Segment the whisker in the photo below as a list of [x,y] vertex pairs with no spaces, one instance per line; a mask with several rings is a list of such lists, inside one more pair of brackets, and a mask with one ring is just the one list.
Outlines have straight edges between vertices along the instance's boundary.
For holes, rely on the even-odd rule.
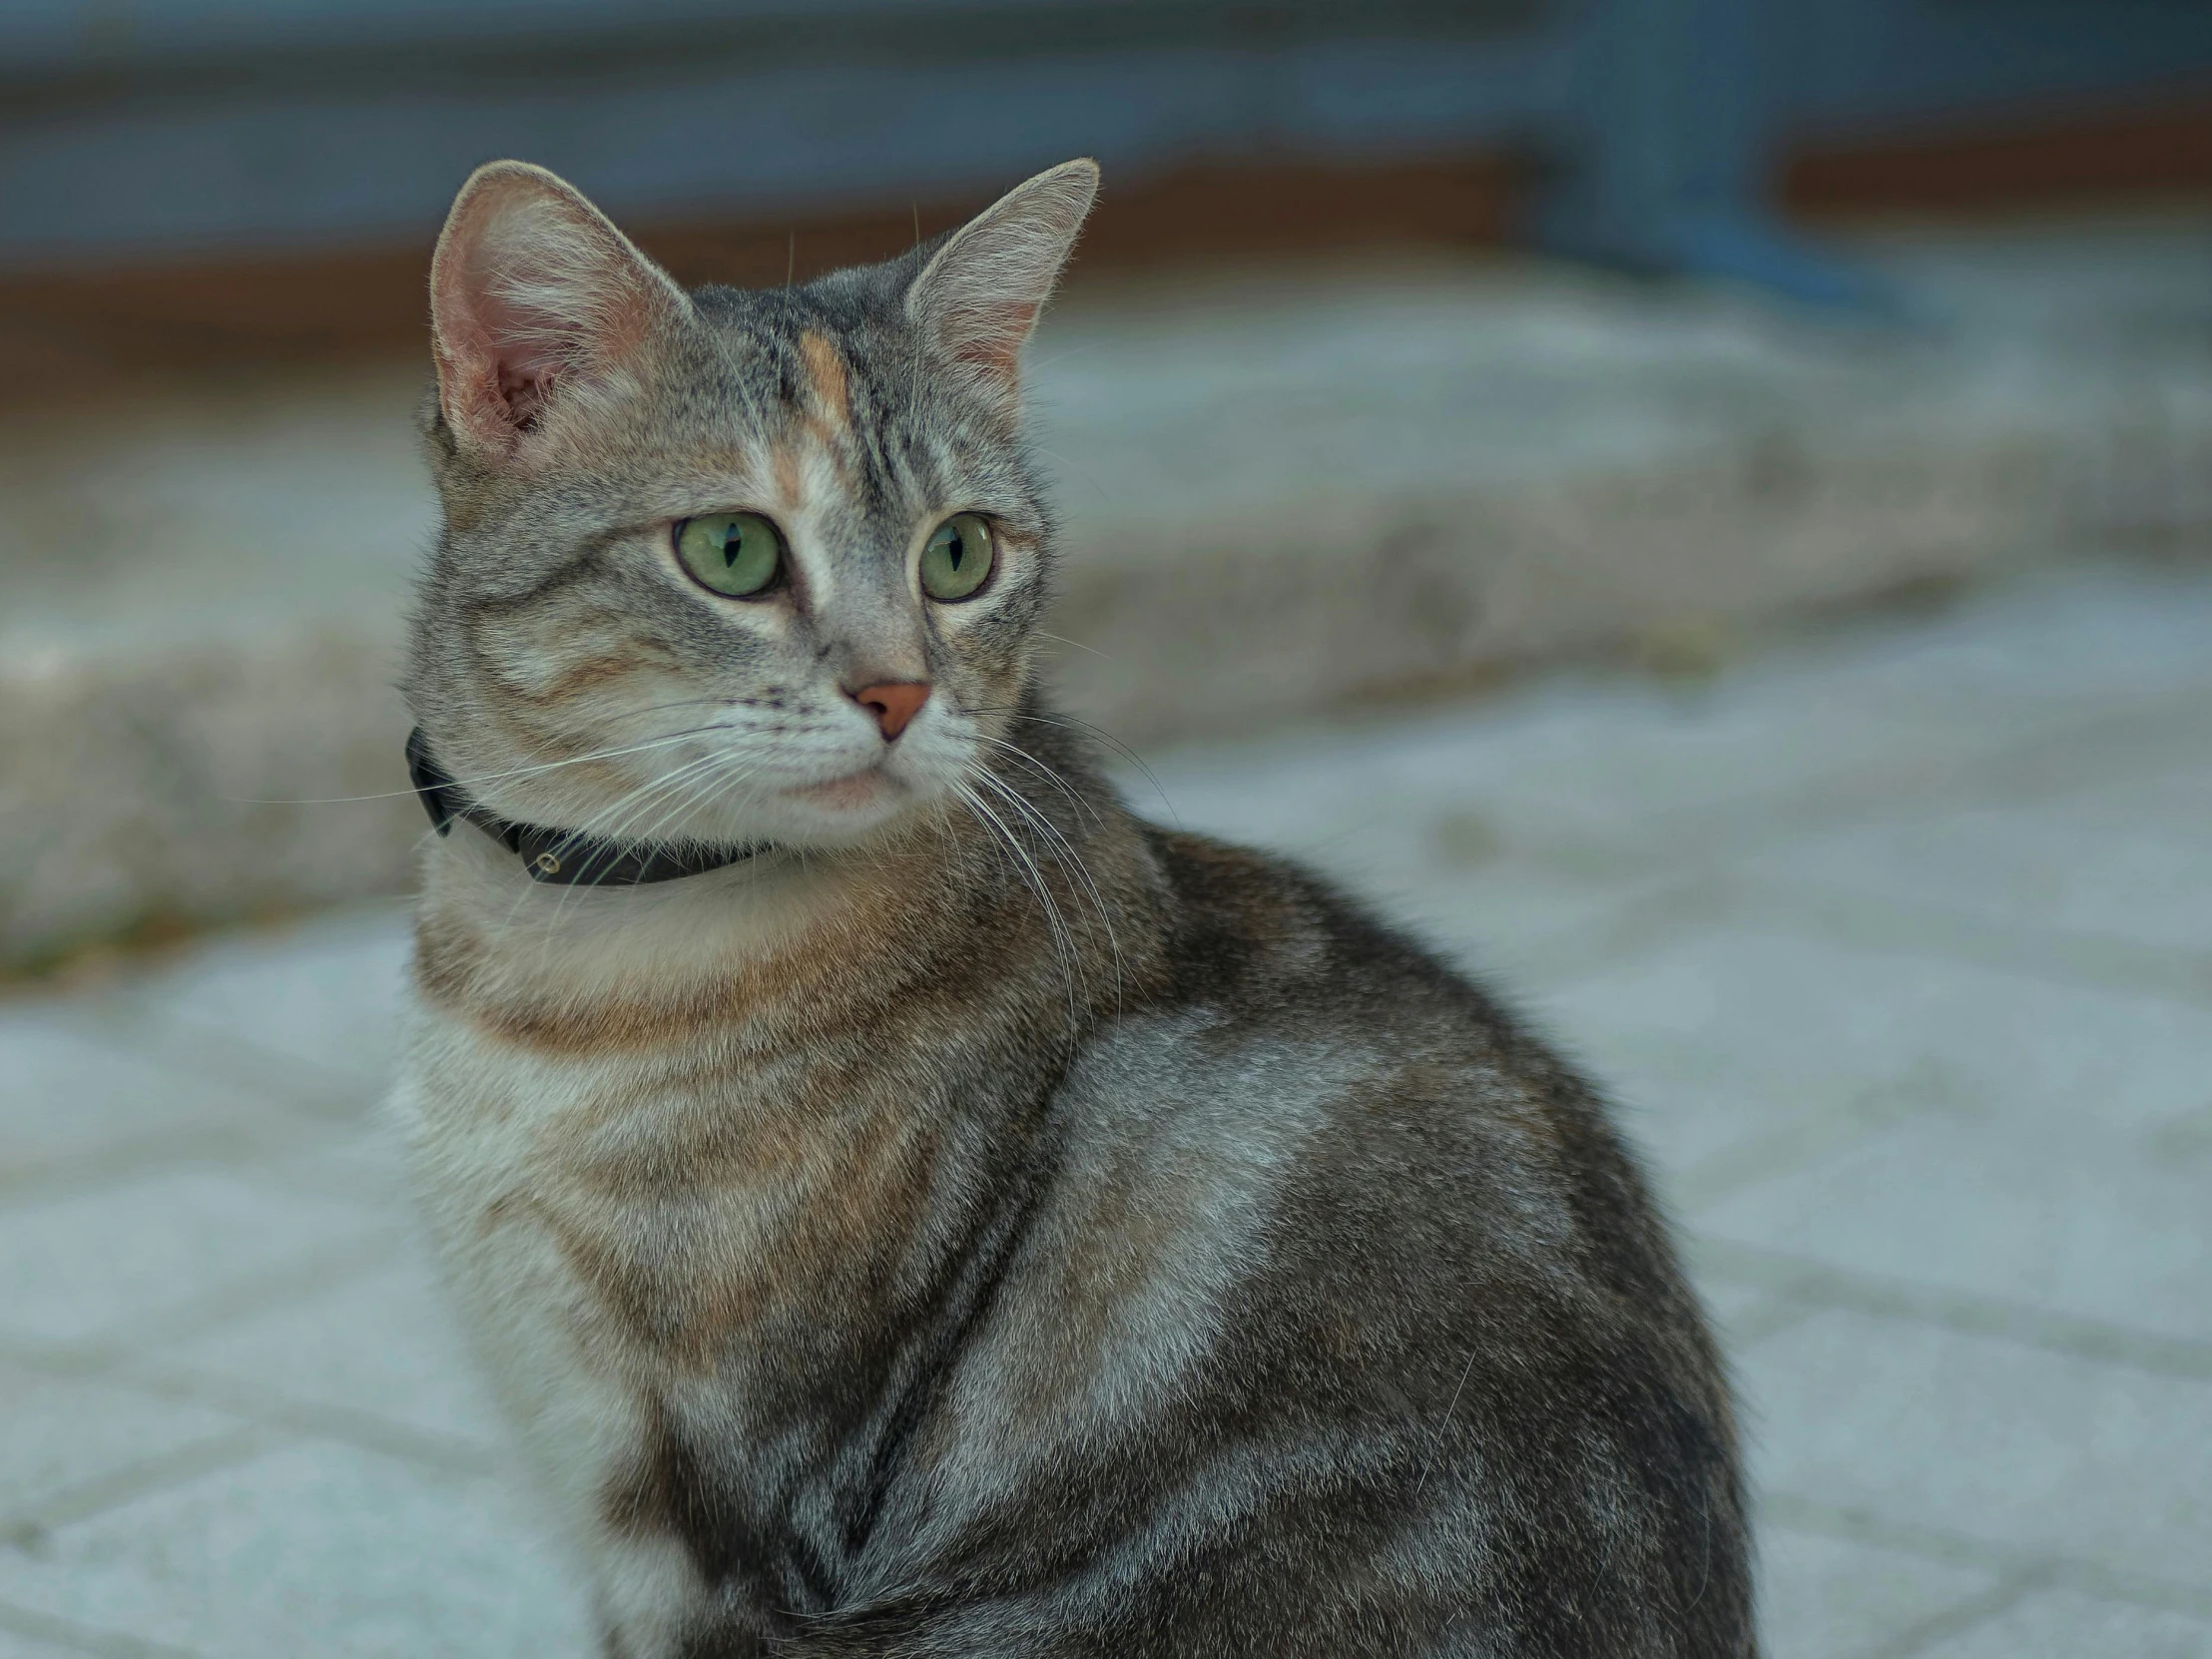
[[1094,824],[1104,823],[1094,805],[1077,792],[1060,774],[1033,755],[1016,744],[979,733],[971,734],[976,741],[1006,752],[1025,763],[1062,792],[1079,811],[1088,815]]
[[1084,344],[1068,347],[1029,365],[1032,371],[1066,359],[1090,353],[1102,348],[1107,341],[1095,340]]
[[1068,457],[1038,444],[1038,451],[1081,475],[1099,495],[1102,500],[1110,499],[1107,492],[1088,468]]
[[963,781],[953,780],[951,788],[977,818],[1001,839],[1017,861],[1024,876],[1037,895],[1062,966],[1068,993],[1071,1026],[1079,1020],[1076,958],[1072,937],[1038,866],[1009,828]]
[[971,715],[1001,715],[1005,718],[1082,732],[1112,750],[1137,771],[1151,787],[1181,828],[1181,821],[1157,776],[1139,754],[1124,741],[1094,724],[1075,716],[1047,716],[1024,713],[1017,707],[977,707],[965,711]]
[[631,719],[679,708],[709,706],[756,706],[746,699],[722,696],[680,699],[623,710],[609,711],[604,718]]
[[1036,637],[1054,641],[1092,654],[1110,662],[1117,659],[1088,644],[1042,630],[1036,630]]
[[[601,828],[625,825],[652,800],[687,776],[716,763],[721,757],[712,754],[695,758],[634,788],[575,826],[569,832],[572,837],[598,836]],[[554,907],[547,926],[545,948],[549,950],[552,934],[566,908],[568,895],[564,893]],[[519,890],[508,915],[511,924],[515,912],[527,898],[530,887]]]
[[[714,755],[700,755],[632,789],[588,817],[569,831],[571,838],[600,837],[601,827],[620,828],[677,781],[716,761]],[[553,947],[553,936],[569,906],[575,882],[571,882],[571,890],[557,895],[540,941],[540,970]],[[513,911],[522,907],[531,888],[524,886],[509,909],[509,920],[513,920]]]
[[1036,826],[1057,848],[1053,855],[1065,865],[1071,865],[1085,888],[1105,931],[1113,958],[1116,1004],[1119,1009],[1124,978],[1123,961],[1108,905],[1096,880],[1084,859],[1058,828],[1040,811],[1009,786],[986,771],[978,770],[976,777]]
[[[735,758],[725,754],[708,754],[676,768],[622,799],[620,815],[604,813],[594,815],[571,833],[634,847],[653,838],[663,824],[687,806],[686,793],[697,778],[708,776]],[[634,829],[650,810],[665,805],[666,809],[640,832]],[[602,878],[572,885],[596,886],[604,883]]]
[[[613,837],[632,846],[654,840],[665,824],[676,815],[701,805],[701,780],[711,783],[717,773],[740,763],[741,757],[724,754],[710,755],[667,776],[646,793],[666,800],[665,809],[640,832],[633,835],[626,831],[646,810],[645,794],[635,798],[635,808],[619,822],[623,833]],[[576,883],[556,903],[548,927],[557,926],[577,887],[596,890],[605,885],[608,870],[602,870],[587,881]]]
[[991,826],[1017,861],[1024,878],[1036,893],[1061,966],[1069,998],[1069,1012],[1071,1023],[1078,1018],[1079,958],[1072,933],[1038,865],[1010,827],[982,799],[964,786],[957,786],[962,799]]
[[[738,729],[734,723],[720,723],[685,730],[635,745],[594,752],[572,758],[494,773],[451,779],[451,784],[457,788],[539,775],[566,767],[651,751],[703,734]],[[288,800],[267,800],[255,798],[222,798],[237,804],[268,805],[319,805],[348,804],[408,797],[418,792],[409,789],[353,797]]]

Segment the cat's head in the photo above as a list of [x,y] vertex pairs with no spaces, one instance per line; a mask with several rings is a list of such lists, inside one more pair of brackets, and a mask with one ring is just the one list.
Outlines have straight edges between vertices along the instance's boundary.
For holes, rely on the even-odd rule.
[[766,291],[679,287],[570,186],[536,167],[497,162],[472,177],[453,206],[431,268],[437,388],[427,433],[446,526],[419,595],[407,695],[435,755],[469,795],[506,817],[620,838],[849,845],[953,794],[1004,735],[1027,691],[1046,588],[1051,524],[1019,431],[1018,356],[1095,196],[1097,168],[1077,160],[1033,178],[958,231],[888,263]]

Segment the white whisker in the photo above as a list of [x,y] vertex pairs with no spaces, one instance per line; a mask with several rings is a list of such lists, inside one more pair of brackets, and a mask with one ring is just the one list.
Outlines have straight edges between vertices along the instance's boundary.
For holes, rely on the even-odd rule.
[[971,715],[1000,715],[1008,719],[1081,732],[1115,752],[1142,776],[1180,826],[1179,816],[1154,772],[1133,747],[1097,725],[1074,716],[1048,716],[1025,713],[1017,708],[995,708],[979,707],[965,711]]
[[950,787],[982,824],[995,832],[1015,858],[1039,901],[1066,979],[1071,1026],[1079,1021],[1078,994],[1078,964],[1073,939],[1040,869],[1009,827],[964,782],[955,780]]
[[980,768],[974,776],[1041,830],[1055,849],[1054,856],[1065,866],[1071,866],[1086,891],[1104,929],[1113,958],[1116,1004],[1119,1008],[1124,977],[1122,956],[1112,922],[1110,909],[1087,863],[1061,830],[1039,810],[1001,780]]
[[[711,755],[696,758],[634,788],[569,830],[570,836],[600,838],[601,828],[625,825],[651,801],[689,775],[714,764],[718,757]],[[550,949],[551,938],[566,908],[568,895],[564,893],[554,907],[546,927],[545,948]],[[509,910],[508,921],[512,923],[515,912],[526,899],[528,887],[519,891]]]
[[[706,733],[738,729],[732,723],[721,723],[681,731],[636,745],[594,752],[572,758],[499,772],[448,780],[451,786],[464,788],[538,775],[568,767],[656,750]],[[342,798],[321,798],[290,800],[265,800],[254,798],[222,798],[239,804],[266,805],[321,805],[350,804],[406,797],[418,793],[411,789]]]
[[[572,833],[634,846],[650,840],[671,816],[694,804],[689,794],[694,780],[711,774],[734,758],[724,754],[709,754],[675,769],[623,799],[624,812],[609,821],[606,814],[596,815]],[[548,927],[557,926],[576,889],[602,887],[605,871],[590,880],[572,884],[556,903]],[[665,802],[666,808],[642,833],[632,834],[631,830],[652,808]],[[607,832],[600,833],[597,826],[604,821]]]
[[1016,744],[980,733],[974,733],[974,740],[1010,754],[1028,765],[1058,789],[1079,811],[1088,815],[1095,825],[1103,822],[1093,805],[1070,786],[1061,775],[1033,755]]

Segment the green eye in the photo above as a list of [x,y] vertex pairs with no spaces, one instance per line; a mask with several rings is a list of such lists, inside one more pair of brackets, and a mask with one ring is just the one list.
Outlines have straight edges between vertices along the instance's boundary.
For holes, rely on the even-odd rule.
[[712,591],[731,597],[754,597],[772,587],[783,568],[782,536],[768,519],[752,513],[710,514],[678,522],[674,534],[676,552],[687,573]]
[[979,591],[993,569],[993,545],[987,524],[977,515],[960,513],[935,529],[924,546],[919,563],[919,584],[928,596],[943,603],[965,599]]

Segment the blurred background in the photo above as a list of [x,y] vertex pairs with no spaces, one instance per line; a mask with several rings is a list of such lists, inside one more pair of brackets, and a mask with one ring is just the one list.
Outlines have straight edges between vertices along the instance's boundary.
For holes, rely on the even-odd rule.
[[347,813],[252,805],[397,787],[390,642],[431,514],[405,417],[423,383],[426,253],[457,183],[484,158],[520,155],[577,181],[683,278],[763,285],[897,252],[1069,154],[1097,154],[1109,184],[1060,308],[1034,352],[1034,397],[1070,523],[1071,579],[1059,631],[1092,647],[1062,665],[1074,705],[1137,744],[1294,720],[1355,701],[1451,691],[1560,654],[1625,649],[1693,669],[1742,625],[1946,582],[2090,541],[2188,538],[2212,522],[2205,405],[2212,9],[2178,0],[17,0],[0,11],[0,965],[37,967],[105,943],[401,886],[411,806]]
[[1070,155],[1103,161],[1104,200],[1030,356],[1031,403],[1068,531],[1055,672],[1068,705],[1150,764],[1129,779],[1144,811],[1296,850],[1506,982],[1616,1087],[1744,1370],[1766,1527],[1771,1645],[1785,1659],[2212,1656],[2212,2],[2184,0],[10,0],[0,8],[0,1655],[581,1653],[568,1584],[492,1476],[494,1437],[412,1250],[369,1109],[388,1063],[417,806],[405,792],[395,675],[406,588],[434,523],[411,416],[424,387],[427,254],[451,193],[480,161],[517,155],[568,176],[685,280],[770,285],[896,253]]

